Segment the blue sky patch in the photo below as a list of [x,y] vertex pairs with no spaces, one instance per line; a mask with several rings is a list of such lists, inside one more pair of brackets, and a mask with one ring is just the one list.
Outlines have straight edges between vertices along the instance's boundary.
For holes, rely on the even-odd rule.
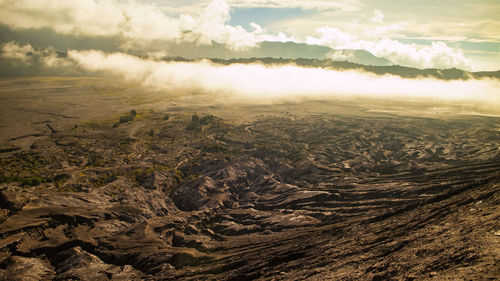
[[234,8],[231,13],[231,19],[229,24],[234,26],[239,25],[243,26],[245,28],[249,29],[249,23],[254,22],[264,27],[274,22],[293,18],[297,18],[306,16],[311,15],[315,13],[314,11],[307,11],[300,8]]

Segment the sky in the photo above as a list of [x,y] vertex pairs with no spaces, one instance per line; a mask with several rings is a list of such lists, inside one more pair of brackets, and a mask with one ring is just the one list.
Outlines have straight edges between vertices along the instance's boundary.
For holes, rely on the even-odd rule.
[[189,43],[202,52],[204,46],[220,44],[235,52],[258,46],[261,41],[294,42],[325,46],[335,49],[361,49],[400,65],[421,68],[458,68],[475,71],[500,69],[500,1],[490,0],[464,1],[438,0],[411,0],[405,1],[383,0],[342,0],[338,1],[316,0],[309,1],[293,0],[287,1],[277,0],[97,0],[0,0],[0,24],[3,29],[16,34],[3,40],[14,41],[21,47],[30,46],[47,38],[38,36],[37,30],[42,30],[60,41],[46,44],[61,51],[74,47],[60,43],[85,38],[98,42],[88,48],[106,50],[102,45],[107,42],[118,50],[130,53],[142,51],[154,56],[174,55],[165,45]]

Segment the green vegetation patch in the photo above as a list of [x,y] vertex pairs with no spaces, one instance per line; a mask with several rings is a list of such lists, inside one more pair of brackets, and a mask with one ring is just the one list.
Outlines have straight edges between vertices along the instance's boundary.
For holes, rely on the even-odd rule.
[[192,115],[191,122],[187,125],[186,130],[200,131],[204,130],[206,128],[219,128],[221,123],[219,118],[215,116],[211,115],[208,115],[201,118],[198,115],[194,114],[196,115]]
[[129,171],[127,175],[129,178],[139,183],[140,184],[144,184],[148,178],[152,176],[154,172],[162,171],[166,171],[170,172],[174,175],[177,182],[181,182],[183,180],[184,176],[182,172],[176,169],[171,168],[166,166],[158,165],[154,165],[154,166],[146,168],[136,168]]
[[22,152],[7,158],[0,159],[0,167],[3,167],[0,171],[0,183],[22,182],[23,186],[32,186],[53,181],[53,178],[48,171],[48,167],[57,162],[56,158],[48,154],[28,153]]
[[131,109],[130,113],[124,116],[122,116],[119,118],[119,122],[116,123],[112,126],[116,128],[117,127],[121,124],[129,122],[132,122],[137,115],[137,113],[135,109]]

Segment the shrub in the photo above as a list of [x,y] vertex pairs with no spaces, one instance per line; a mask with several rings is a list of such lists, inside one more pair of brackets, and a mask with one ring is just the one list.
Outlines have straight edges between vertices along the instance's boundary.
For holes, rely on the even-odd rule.
[[201,130],[200,120],[199,116],[195,115],[193,115],[191,121],[186,128],[186,129],[191,130]]
[[120,117],[119,121],[120,123],[124,123],[129,122],[133,120],[133,117],[129,115],[125,116]]
[[27,177],[29,178],[24,178],[22,181],[22,185],[25,186],[35,186],[40,184],[43,183],[47,182],[49,180],[39,177]]
[[148,169],[137,169],[133,170],[133,179],[141,184],[143,184],[147,178],[151,177],[154,171],[154,169],[150,168]]
[[127,115],[120,117],[119,122],[119,123],[115,123],[113,126],[115,129],[119,124],[120,123],[124,123],[133,121],[134,118],[137,114],[136,110],[132,109],[129,115]]
[[200,123],[203,125],[207,125],[214,122],[215,120],[216,122],[216,117],[212,115],[207,115],[209,116],[206,116],[200,119]]
[[87,159],[88,159],[87,166],[100,166],[104,165],[104,161],[99,153],[91,151],[92,152],[89,152]]

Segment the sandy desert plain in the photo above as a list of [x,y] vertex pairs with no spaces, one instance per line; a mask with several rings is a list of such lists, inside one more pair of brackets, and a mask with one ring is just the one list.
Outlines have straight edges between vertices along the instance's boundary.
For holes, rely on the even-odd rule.
[[247,102],[222,96],[175,92],[148,91],[138,85],[112,78],[64,77],[0,78],[0,280],[382,280],[498,280],[500,274],[500,117],[465,113],[471,111],[464,105],[437,106],[426,102],[379,101],[364,99],[298,99],[269,102]]

